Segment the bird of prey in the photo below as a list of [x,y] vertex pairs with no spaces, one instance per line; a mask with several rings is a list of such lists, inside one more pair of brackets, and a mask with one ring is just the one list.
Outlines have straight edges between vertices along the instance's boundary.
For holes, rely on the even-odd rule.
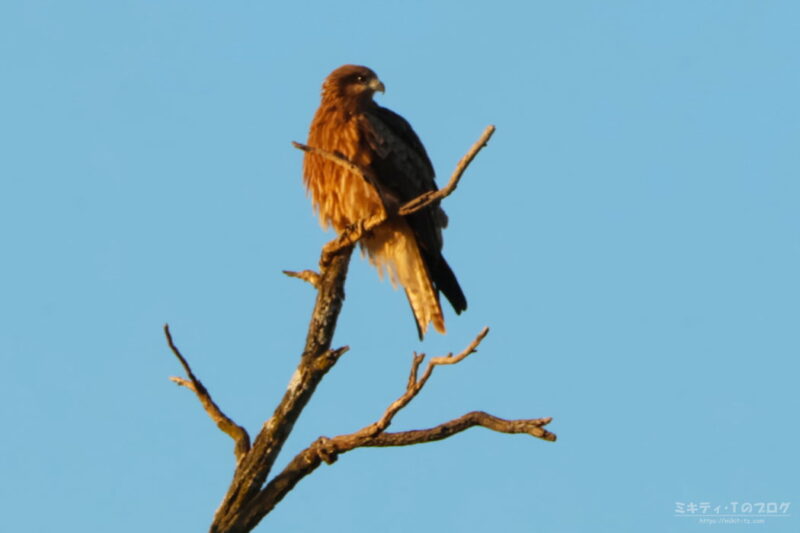
[[433,167],[422,143],[408,122],[398,114],[377,104],[373,99],[375,92],[384,92],[384,85],[372,70],[363,66],[345,65],[333,71],[322,84],[321,103],[313,118],[307,143],[311,146],[343,156],[371,175],[367,178],[312,152],[307,152],[304,159],[304,182],[324,228],[332,226],[339,234],[348,227],[376,214],[387,214],[388,220],[361,238],[361,247],[382,275],[386,273],[395,287],[399,283],[404,289],[414,314],[420,340],[431,322],[439,333],[446,333],[438,293],[443,293],[457,314],[467,308],[466,299],[452,270],[442,255],[442,230],[447,224],[447,217],[437,202],[408,216],[397,215],[398,208],[408,201],[426,192],[436,190]]

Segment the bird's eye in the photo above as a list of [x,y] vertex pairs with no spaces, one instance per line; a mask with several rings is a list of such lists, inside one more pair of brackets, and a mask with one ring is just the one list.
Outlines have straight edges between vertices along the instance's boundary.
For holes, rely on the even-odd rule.
[[362,83],[366,81],[366,77],[363,75],[357,75],[356,77],[356,81],[360,83]]

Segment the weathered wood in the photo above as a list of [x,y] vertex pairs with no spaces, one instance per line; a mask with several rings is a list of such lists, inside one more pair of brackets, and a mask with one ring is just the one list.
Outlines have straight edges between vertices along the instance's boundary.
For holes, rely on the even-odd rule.
[[345,297],[344,286],[353,246],[341,249],[334,255],[321,273],[316,302],[309,325],[305,346],[300,363],[291,379],[286,392],[271,417],[265,423],[254,441],[250,450],[239,463],[228,491],[214,518],[210,531],[214,533],[246,532],[253,528],[240,520],[242,511],[261,489],[267,478],[272,466],[302,411],[321,380],[348,348],[330,349],[338,318]]

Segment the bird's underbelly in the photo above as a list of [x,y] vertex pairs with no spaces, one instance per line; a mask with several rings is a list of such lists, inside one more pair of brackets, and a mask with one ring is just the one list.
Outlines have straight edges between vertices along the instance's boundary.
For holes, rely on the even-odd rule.
[[[317,160],[319,165],[309,181],[308,186],[323,226],[331,226],[338,232],[342,232],[346,227],[383,211],[383,204],[375,188],[363,177],[334,162],[327,160]],[[360,142],[357,130],[350,128],[343,128],[337,137],[316,140],[323,149],[343,155],[349,160],[362,168],[369,168],[371,162],[365,150],[359,150]]]
[[[331,226],[338,232],[342,232],[346,227],[383,211],[383,203],[377,191],[365,178],[332,161],[307,153],[305,177],[307,186],[323,227]],[[371,152],[366,146],[356,120],[352,120],[345,115],[340,115],[336,108],[328,109],[321,108],[315,118],[309,137],[309,145],[331,152],[340,154],[356,165],[362,168],[371,168]]]
[[332,162],[320,178],[309,183],[309,188],[312,194],[312,199],[318,210],[321,223],[325,226],[332,226],[337,232],[341,232],[348,226],[382,212],[383,205],[375,189],[364,178],[349,171]]

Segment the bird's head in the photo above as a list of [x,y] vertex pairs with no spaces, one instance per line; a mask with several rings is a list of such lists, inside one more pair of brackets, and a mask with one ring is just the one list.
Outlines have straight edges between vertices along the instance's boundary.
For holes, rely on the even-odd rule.
[[367,67],[354,65],[345,65],[333,71],[326,79],[322,86],[323,97],[330,96],[363,103],[371,100],[376,91],[385,92],[384,85],[374,72]]

